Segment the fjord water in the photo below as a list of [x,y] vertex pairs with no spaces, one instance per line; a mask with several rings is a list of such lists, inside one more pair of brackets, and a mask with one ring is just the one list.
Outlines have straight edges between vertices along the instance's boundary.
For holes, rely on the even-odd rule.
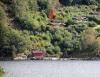
[[4,77],[100,77],[100,61],[0,61],[0,65],[6,70],[6,73]]

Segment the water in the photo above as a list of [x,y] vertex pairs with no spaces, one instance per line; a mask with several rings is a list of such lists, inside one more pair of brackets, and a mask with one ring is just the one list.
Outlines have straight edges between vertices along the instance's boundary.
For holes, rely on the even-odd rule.
[[0,61],[0,65],[5,68],[6,72],[5,76],[3,77],[100,77],[100,61]]

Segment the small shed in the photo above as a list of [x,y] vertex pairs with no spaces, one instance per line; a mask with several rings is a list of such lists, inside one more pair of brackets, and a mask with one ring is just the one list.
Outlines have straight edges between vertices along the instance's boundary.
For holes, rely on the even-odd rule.
[[45,55],[43,52],[44,51],[37,50],[33,50],[32,53],[32,59],[39,60],[43,59]]

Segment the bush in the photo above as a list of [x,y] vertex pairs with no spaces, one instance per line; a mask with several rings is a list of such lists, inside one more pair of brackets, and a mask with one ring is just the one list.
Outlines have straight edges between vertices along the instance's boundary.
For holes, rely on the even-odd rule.
[[91,16],[93,17],[89,17],[90,22],[91,21],[94,21],[95,23],[100,24],[100,17],[98,16]]
[[53,51],[54,51],[55,54],[59,54],[60,55],[61,50],[59,46],[55,46]]
[[[99,48],[100,44],[99,46],[100,42],[100,38],[98,37],[97,36],[96,31],[94,29],[88,28],[85,32],[82,42],[82,51],[86,53],[88,53],[94,56],[91,57],[98,55],[100,55],[100,46]],[[91,38],[91,39],[90,40],[90,38]]]
[[4,27],[7,23],[6,20],[7,22],[5,13],[2,7],[0,5],[0,25],[4,25]]
[[61,4],[65,6],[72,5],[78,5],[76,4],[81,5],[83,4],[84,5],[92,5],[96,4],[94,5],[98,4],[99,1],[97,0],[59,0]]
[[4,51],[11,52],[16,52],[14,53],[18,52],[16,53],[25,52],[27,49],[27,51],[31,50],[32,46],[32,40],[31,42],[30,37],[25,34],[24,34],[21,32],[8,27],[1,27],[0,25],[0,34],[1,32],[0,36],[3,38],[0,38],[1,39],[0,42],[0,48],[2,51],[3,53]]
[[11,4],[12,0],[0,0],[3,2],[7,4]]
[[40,12],[41,10],[45,10],[49,9],[48,6],[48,2],[44,0],[38,0],[37,2]]
[[100,11],[100,4],[99,4],[97,9],[95,10]]
[[3,67],[2,69],[0,65],[0,77],[2,77],[4,73]]
[[93,20],[92,22],[88,22],[89,27],[94,27],[98,24],[97,23],[96,24]]

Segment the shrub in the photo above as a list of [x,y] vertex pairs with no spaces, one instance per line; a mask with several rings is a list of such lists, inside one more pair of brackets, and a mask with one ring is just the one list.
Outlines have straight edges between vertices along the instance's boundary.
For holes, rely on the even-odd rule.
[[[98,37],[97,39],[97,35],[95,30],[90,28],[88,28],[85,32],[82,42],[82,52],[83,50],[86,54],[87,53],[94,55],[91,57],[98,55],[96,54],[100,55],[100,50],[99,46],[100,42],[100,38]],[[91,39],[90,40],[90,38],[91,38]]]
[[3,67],[2,69],[0,65],[0,77],[2,77],[4,73]]
[[89,27],[94,27],[98,24],[97,23],[96,24],[93,20],[92,22],[88,22]]

